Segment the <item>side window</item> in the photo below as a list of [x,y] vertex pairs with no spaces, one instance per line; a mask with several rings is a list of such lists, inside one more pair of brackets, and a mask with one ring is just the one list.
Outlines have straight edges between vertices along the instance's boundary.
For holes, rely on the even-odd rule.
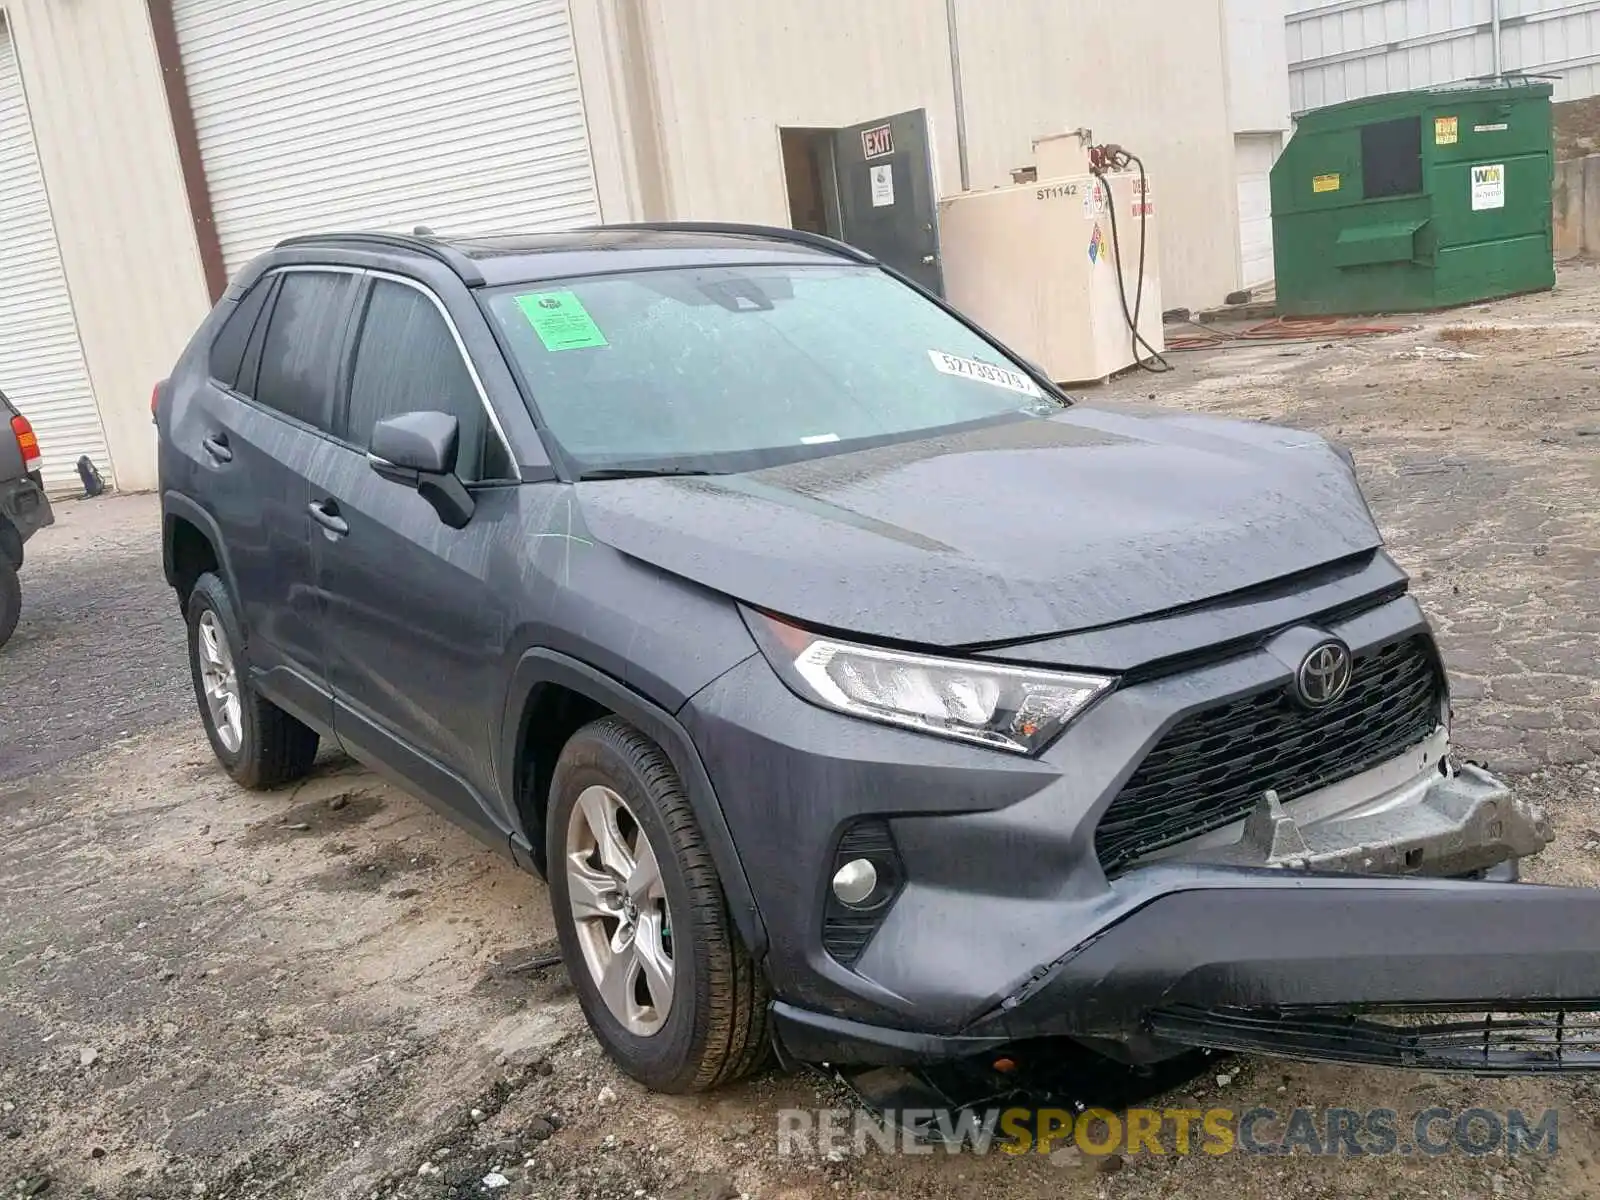
[[266,299],[263,313],[257,320],[252,334],[246,346],[239,372],[236,390],[253,398],[255,393],[264,342],[273,302],[282,276],[275,276],[270,282],[269,294]]
[[413,411],[441,411],[456,416],[460,425],[458,473],[465,482],[478,482],[513,479],[514,475],[505,447],[489,420],[481,398],[451,331],[430,297],[413,287],[375,278],[363,322],[351,382],[344,437],[364,450],[369,447],[373,425],[385,418]]
[[331,431],[335,387],[349,304],[359,279],[352,274],[312,271],[284,272],[262,344],[254,397],[260,403],[314,427]]
[[1367,125],[1361,129],[1362,163],[1365,199],[1374,199],[1420,193],[1423,189],[1421,123],[1420,116]]
[[[210,351],[209,368],[211,376],[228,388],[238,388],[241,364],[247,347],[275,280],[275,276],[267,276],[258,281],[235,305],[213,342]],[[249,391],[247,386],[239,390]]]

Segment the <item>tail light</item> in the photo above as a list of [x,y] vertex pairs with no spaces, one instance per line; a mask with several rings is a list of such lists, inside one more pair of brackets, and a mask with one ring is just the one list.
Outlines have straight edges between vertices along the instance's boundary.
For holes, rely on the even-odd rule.
[[41,454],[37,437],[31,425],[25,417],[18,415],[11,418],[11,428],[22,456],[25,474],[39,471],[41,464]]
[[157,420],[157,409],[159,401],[161,388],[161,384],[157,383],[152,390],[150,407],[153,421]]

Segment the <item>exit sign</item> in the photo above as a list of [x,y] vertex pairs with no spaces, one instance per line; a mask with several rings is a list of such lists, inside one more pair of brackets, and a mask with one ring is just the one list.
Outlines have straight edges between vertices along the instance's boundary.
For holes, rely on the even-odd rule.
[[866,160],[894,154],[891,125],[885,124],[862,131],[861,135],[863,154]]

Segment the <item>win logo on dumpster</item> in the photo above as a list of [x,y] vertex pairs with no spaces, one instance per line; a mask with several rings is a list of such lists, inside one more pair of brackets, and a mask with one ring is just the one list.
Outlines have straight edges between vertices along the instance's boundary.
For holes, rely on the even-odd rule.
[[1473,211],[1504,209],[1506,200],[1505,164],[1477,165],[1471,168],[1471,204]]

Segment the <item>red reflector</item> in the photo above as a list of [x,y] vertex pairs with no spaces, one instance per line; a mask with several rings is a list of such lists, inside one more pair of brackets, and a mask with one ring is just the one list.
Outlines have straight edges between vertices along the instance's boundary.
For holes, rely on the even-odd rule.
[[25,417],[18,415],[11,418],[11,427],[22,456],[25,471],[31,472],[40,469],[41,455],[38,440],[30,424]]

